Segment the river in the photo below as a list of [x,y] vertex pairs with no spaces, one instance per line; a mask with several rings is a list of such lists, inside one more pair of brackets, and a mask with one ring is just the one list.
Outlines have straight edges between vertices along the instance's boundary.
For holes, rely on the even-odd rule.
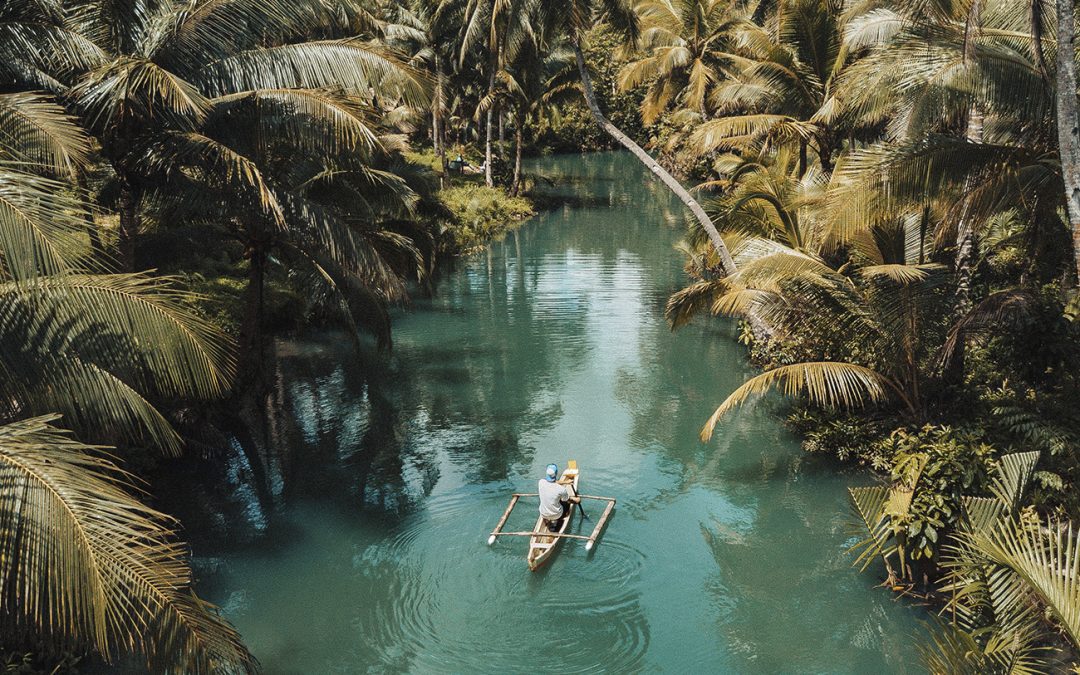
[[[385,357],[360,356],[345,337],[328,333],[282,346],[277,376],[284,413],[294,421],[291,448],[272,490],[280,506],[271,516],[247,514],[262,533],[196,558],[200,592],[221,606],[269,673],[436,672],[915,672],[916,612],[874,586],[878,577],[851,568],[852,520],[844,489],[869,479],[807,456],[781,422],[782,404],[773,400],[730,416],[708,445],[698,441],[698,430],[716,405],[753,372],[729,322],[709,320],[672,334],[662,315],[667,296],[686,281],[674,244],[683,236],[682,209],[625,154],[545,158],[530,168],[556,180],[548,191],[565,199],[442,277],[433,298],[417,300],[395,317],[393,351]],[[526,539],[505,537],[490,549],[484,542],[514,491],[533,492],[546,464],[578,460],[584,492],[618,498],[614,515],[594,552],[571,540],[541,572],[525,568]],[[535,516],[533,503],[519,505],[509,526],[528,530]],[[602,506],[586,503],[594,522]]]

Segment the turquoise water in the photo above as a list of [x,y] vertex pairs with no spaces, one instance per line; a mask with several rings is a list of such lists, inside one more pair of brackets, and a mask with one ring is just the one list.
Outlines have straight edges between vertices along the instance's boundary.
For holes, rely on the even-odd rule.
[[[439,282],[434,299],[416,301],[396,318],[394,351],[384,359],[360,358],[345,337],[325,334],[279,347],[278,396],[291,425],[289,450],[276,460],[275,498],[282,504],[257,542],[231,545],[220,557],[200,560],[200,590],[221,605],[269,673],[426,672],[910,672],[916,614],[873,586],[878,578],[850,568],[851,521],[844,488],[867,477],[843,474],[801,453],[771,402],[733,415],[706,445],[696,435],[715,405],[752,373],[730,324],[710,320],[672,334],[662,318],[665,299],[685,281],[674,243],[682,236],[682,210],[625,155],[545,159],[533,168],[558,180],[550,190],[568,199],[481,253],[463,260]],[[593,553],[572,540],[537,574],[525,568],[526,539],[507,537],[489,549],[484,543],[513,491],[532,492],[545,464],[569,459],[579,461],[583,492],[617,497],[616,513]],[[536,515],[531,502],[516,509],[508,527],[528,530]],[[588,531],[593,523],[575,521],[574,531]],[[602,505],[585,504],[594,521]]]

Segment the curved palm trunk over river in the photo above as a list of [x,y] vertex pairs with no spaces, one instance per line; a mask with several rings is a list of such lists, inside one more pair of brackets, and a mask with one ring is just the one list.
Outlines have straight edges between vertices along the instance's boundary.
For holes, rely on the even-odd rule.
[[1058,49],[1056,85],[1056,99],[1059,151],[1064,183],[1068,219],[1072,232],[1078,281],[1080,279],[1080,116],[1078,112],[1076,91],[1077,85],[1075,63],[1075,40],[1073,0],[1057,0],[1057,27]]
[[682,185],[654,159],[630,138],[607,119],[600,109],[591,82],[580,45],[580,41],[575,37],[573,46],[586,101],[590,111],[599,126],[622,146],[628,150],[668,187],[694,215],[705,230],[719,258],[722,271],[725,277],[733,274],[736,270],[735,264],[726,246],[707,213]]

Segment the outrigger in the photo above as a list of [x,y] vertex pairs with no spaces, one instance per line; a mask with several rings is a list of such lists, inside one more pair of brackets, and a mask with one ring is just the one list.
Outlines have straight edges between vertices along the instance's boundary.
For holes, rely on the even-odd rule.
[[571,502],[567,513],[558,532],[549,531],[542,516],[538,518],[532,532],[502,532],[503,528],[521,497],[539,497],[538,493],[515,493],[511,495],[510,502],[488,539],[488,546],[493,545],[499,536],[530,536],[530,545],[527,557],[527,563],[530,570],[535,571],[553,555],[563,538],[586,540],[586,551],[591,551],[611,514],[616,502],[615,498],[584,495],[578,491],[580,473],[575,460],[569,460],[567,467],[558,482],[572,487],[573,493],[582,499],[605,501],[606,505],[591,534],[587,536],[566,533],[575,509],[581,507]]

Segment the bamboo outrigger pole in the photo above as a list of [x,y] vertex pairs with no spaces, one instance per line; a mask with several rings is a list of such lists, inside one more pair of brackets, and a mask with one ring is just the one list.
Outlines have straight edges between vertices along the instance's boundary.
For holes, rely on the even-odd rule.
[[587,536],[571,534],[563,534],[548,532],[501,532],[512,511],[522,497],[536,497],[539,493],[512,493],[509,504],[489,537],[487,542],[489,546],[494,544],[498,536],[542,536],[556,538],[569,538],[586,540],[586,551],[592,550],[605,524],[610,517],[616,502],[616,498],[588,495],[576,495],[582,499],[589,499],[603,501],[607,503],[591,534]]
[[513,494],[509,504],[488,540],[488,546],[493,545],[499,533],[509,517],[511,512],[521,496],[520,494]]

